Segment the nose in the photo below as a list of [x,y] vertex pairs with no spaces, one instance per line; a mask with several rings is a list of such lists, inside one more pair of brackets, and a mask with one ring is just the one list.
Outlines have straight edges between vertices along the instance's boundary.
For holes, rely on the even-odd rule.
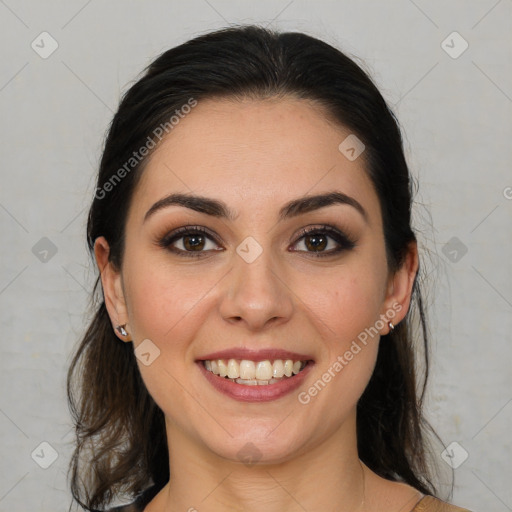
[[248,263],[236,253],[233,257],[233,267],[224,283],[224,288],[219,308],[220,313],[224,320],[233,324],[243,324],[247,330],[254,331],[263,330],[270,325],[276,326],[287,322],[292,315],[293,307],[293,293],[282,272],[275,263],[273,265],[271,252],[267,249],[254,261]]

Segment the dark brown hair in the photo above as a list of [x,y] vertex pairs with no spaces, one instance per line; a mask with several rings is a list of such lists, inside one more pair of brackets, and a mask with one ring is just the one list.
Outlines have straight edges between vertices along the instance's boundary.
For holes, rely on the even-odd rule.
[[[109,128],[99,169],[96,193],[88,215],[87,240],[91,254],[97,237],[104,236],[110,245],[110,260],[118,269],[122,265],[126,214],[148,156],[133,162],[134,153],[156,137],[160,126],[169,126],[169,119],[184,105],[207,98],[254,99],[291,96],[314,101],[323,114],[355,134],[365,145],[366,169],[380,200],[388,264],[390,271],[400,269],[410,243],[416,240],[411,224],[412,183],[405,157],[398,121],[367,73],[350,58],[327,43],[301,33],[280,33],[252,25],[223,29],[200,36],[165,52],[149,65],[142,76],[125,94]],[[95,286],[94,316],[72,360],[68,374],[67,388],[70,409],[76,426],[76,447],[70,464],[72,496],[79,505],[88,510],[107,505],[121,492],[135,497],[151,484],[160,490],[169,479],[168,452],[163,413],[150,396],[141,378],[131,343],[122,343],[114,334],[97,278]],[[414,284],[411,308],[406,317],[380,344],[375,371],[357,406],[357,433],[360,459],[372,470],[386,479],[406,482],[424,493],[437,495],[428,464],[427,431],[433,431],[422,415],[422,405],[429,368],[427,327],[417,274]],[[415,353],[423,358],[422,379],[416,372]],[[421,328],[413,329],[413,316]]]

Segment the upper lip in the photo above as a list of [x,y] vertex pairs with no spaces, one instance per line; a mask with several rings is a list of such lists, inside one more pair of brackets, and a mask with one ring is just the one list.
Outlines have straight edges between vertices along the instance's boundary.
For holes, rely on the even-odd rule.
[[284,360],[305,361],[314,359],[310,355],[302,354],[295,352],[280,349],[272,348],[261,349],[257,350],[239,347],[241,348],[236,348],[226,349],[210,353],[197,359],[198,361],[223,359],[224,360],[229,359],[250,360],[254,361],[275,360],[283,359]]

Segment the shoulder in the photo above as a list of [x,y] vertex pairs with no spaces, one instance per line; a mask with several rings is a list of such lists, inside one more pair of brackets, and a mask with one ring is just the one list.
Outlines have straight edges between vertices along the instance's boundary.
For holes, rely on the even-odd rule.
[[416,505],[411,512],[470,512],[469,510],[452,505],[439,499],[432,496],[424,496]]

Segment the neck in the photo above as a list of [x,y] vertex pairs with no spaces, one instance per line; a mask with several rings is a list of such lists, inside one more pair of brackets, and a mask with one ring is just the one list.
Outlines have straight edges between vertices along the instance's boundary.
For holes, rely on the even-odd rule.
[[170,481],[161,492],[161,510],[166,512],[194,510],[208,512],[232,510],[243,510],[247,512],[262,511],[262,505],[267,512],[323,511],[358,512],[364,510],[365,468],[358,458],[354,418],[345,422],[341,429],[322,443],[300,454],[292,455],[277,463],[243,463],[225,459],[193,441],[171,425],[167,425],[168,444],[170,451]]

